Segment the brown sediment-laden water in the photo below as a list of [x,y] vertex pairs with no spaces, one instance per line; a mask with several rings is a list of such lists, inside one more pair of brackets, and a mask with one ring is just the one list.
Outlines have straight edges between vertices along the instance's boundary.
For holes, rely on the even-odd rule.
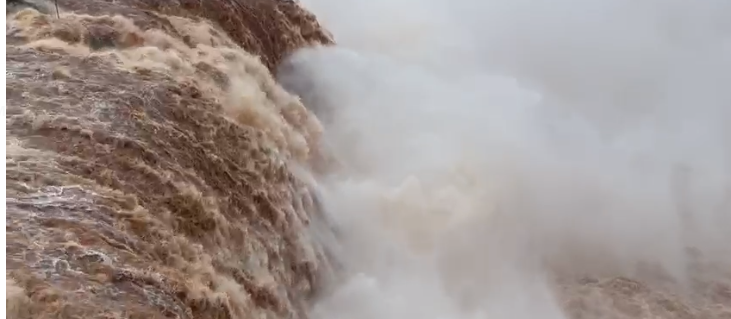
[[313,295],[318,278],[328,267],[321,250],[303,230],[318,217],[310,188],[287,168],[294,163],[305,166],[312,162],[321,126],[299,101],[276,84],[269,70],[285,55],[299,47],[331,42],[311,15],[293,3],[272,1],[60,1],[60,19],[50,3],[8,3],[6,31],[7,55],[6,179],[7,185],[6,248],[9,318],[267,318],[302,317],[305,304]]
[[6,207],[7,317],[12,318],[143,318],[480,319],[731,318],[731,246],[725,137],[731,96],[721,83],[731,83],[729,5],[703,0],[690,7],[679,2],[615,0],[541,2],[537,1],[285,0],[60,0],[53,0],[6,1]]

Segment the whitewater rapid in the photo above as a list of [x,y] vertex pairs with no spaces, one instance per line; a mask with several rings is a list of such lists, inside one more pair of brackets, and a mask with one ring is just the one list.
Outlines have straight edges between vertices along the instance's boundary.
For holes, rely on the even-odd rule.
[[[325,148],[340,164],[337,171],[317,181],[327,213],[341,237],[327,243],[348,272],[345,280],[319,301],[312,312],[315,319],[420,318],[566,318],[567,310],[560,287],[582,276],[605,278],[625,276],[682,293],[692,293],[693,263],[704,262],[725,265],[729,262],[729,147],[728,134],[731,70],[731,3],[723,1],[550,1],[354,1],[307,0],[303,2],[334,35],[337,47],[302,50],[289,59],[279,71],[278,80],[313,109],[325,126]],[[588,317],[611,316],[607,308]]]

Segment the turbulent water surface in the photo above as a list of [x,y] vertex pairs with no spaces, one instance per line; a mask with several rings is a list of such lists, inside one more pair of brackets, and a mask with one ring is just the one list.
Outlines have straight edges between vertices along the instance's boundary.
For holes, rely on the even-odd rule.
[[320,277],[329,271],[321,249],[312,243],[305,229],[316,218],[318,209],[308,185],[289,170],[292,165],[308,166],[322,128],[298,100],[275,83],[268,68],[275,67],[282,55],[303,45],[329,42],[329,36],[320,30],[312,16],[292,3],[217,1],[166,3],[152,1],[59,1],[60,18],[43,2],[9,5],[6,28],[7,56],[6,179],[7,185],[6,248],[9,318],[278,318],[303,316]]
[[59,1],[60,16],[49,1],[8,2],[6,30],[7,313],[10,318],[299,318],[324,319],[731,318],[731,188],[727,123],[731,118],[731,3],[726,1],[598,0],[517,1],[304,0],[300,3],[270,0],[185,0]]

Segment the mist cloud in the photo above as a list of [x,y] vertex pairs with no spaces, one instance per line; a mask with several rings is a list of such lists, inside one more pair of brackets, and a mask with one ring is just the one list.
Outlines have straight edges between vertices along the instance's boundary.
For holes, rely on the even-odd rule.
[[317,113],[325,126],[326,146],[343,167],[319,181],[330,217],[344,234],[339,256],[354,276],[315,309],[316,318],[496,318],[563,317],[551,282],[557,274],[642,277],[641,265],[651,265],[682,285],[689,278],[690,247],[708,261],[726,263],[731,225],[728,210],[728,108],[731,98],[731,32],[731,4],[724,1],[497,1],[355,1],[303,0],[335,37],[338,47],[301,50],[288,60],[277,75],[285,87],[298,94]]

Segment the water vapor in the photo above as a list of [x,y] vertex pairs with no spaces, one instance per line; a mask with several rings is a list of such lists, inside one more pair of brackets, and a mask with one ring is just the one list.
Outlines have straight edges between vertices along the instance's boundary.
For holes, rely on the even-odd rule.
[[[341,235],[339,243],[330,243],[349,275],[312,310],[316,319],[354,318],[563,318],[575,312],[567,302],[573,290],[560,287],[583,285],[579,279],[627,277],[676,294],[694,294],[697,281],[725,281],[727,277],[707,267],[729,263],[729,148],[728,131],[731,73],[731,3],[724,1],[660,1],[598,0],[520,1],[308,0],[303,2],[333,34],[337,47],[301,50],[279,69],[278,80],[313,109],[323,123],[325,147],[339,163],[337,170],[318,180],[327,212]],[[619,314],[596,304],[583,318],[622,318]],[[652,307],[636,316],[655,313]]]

